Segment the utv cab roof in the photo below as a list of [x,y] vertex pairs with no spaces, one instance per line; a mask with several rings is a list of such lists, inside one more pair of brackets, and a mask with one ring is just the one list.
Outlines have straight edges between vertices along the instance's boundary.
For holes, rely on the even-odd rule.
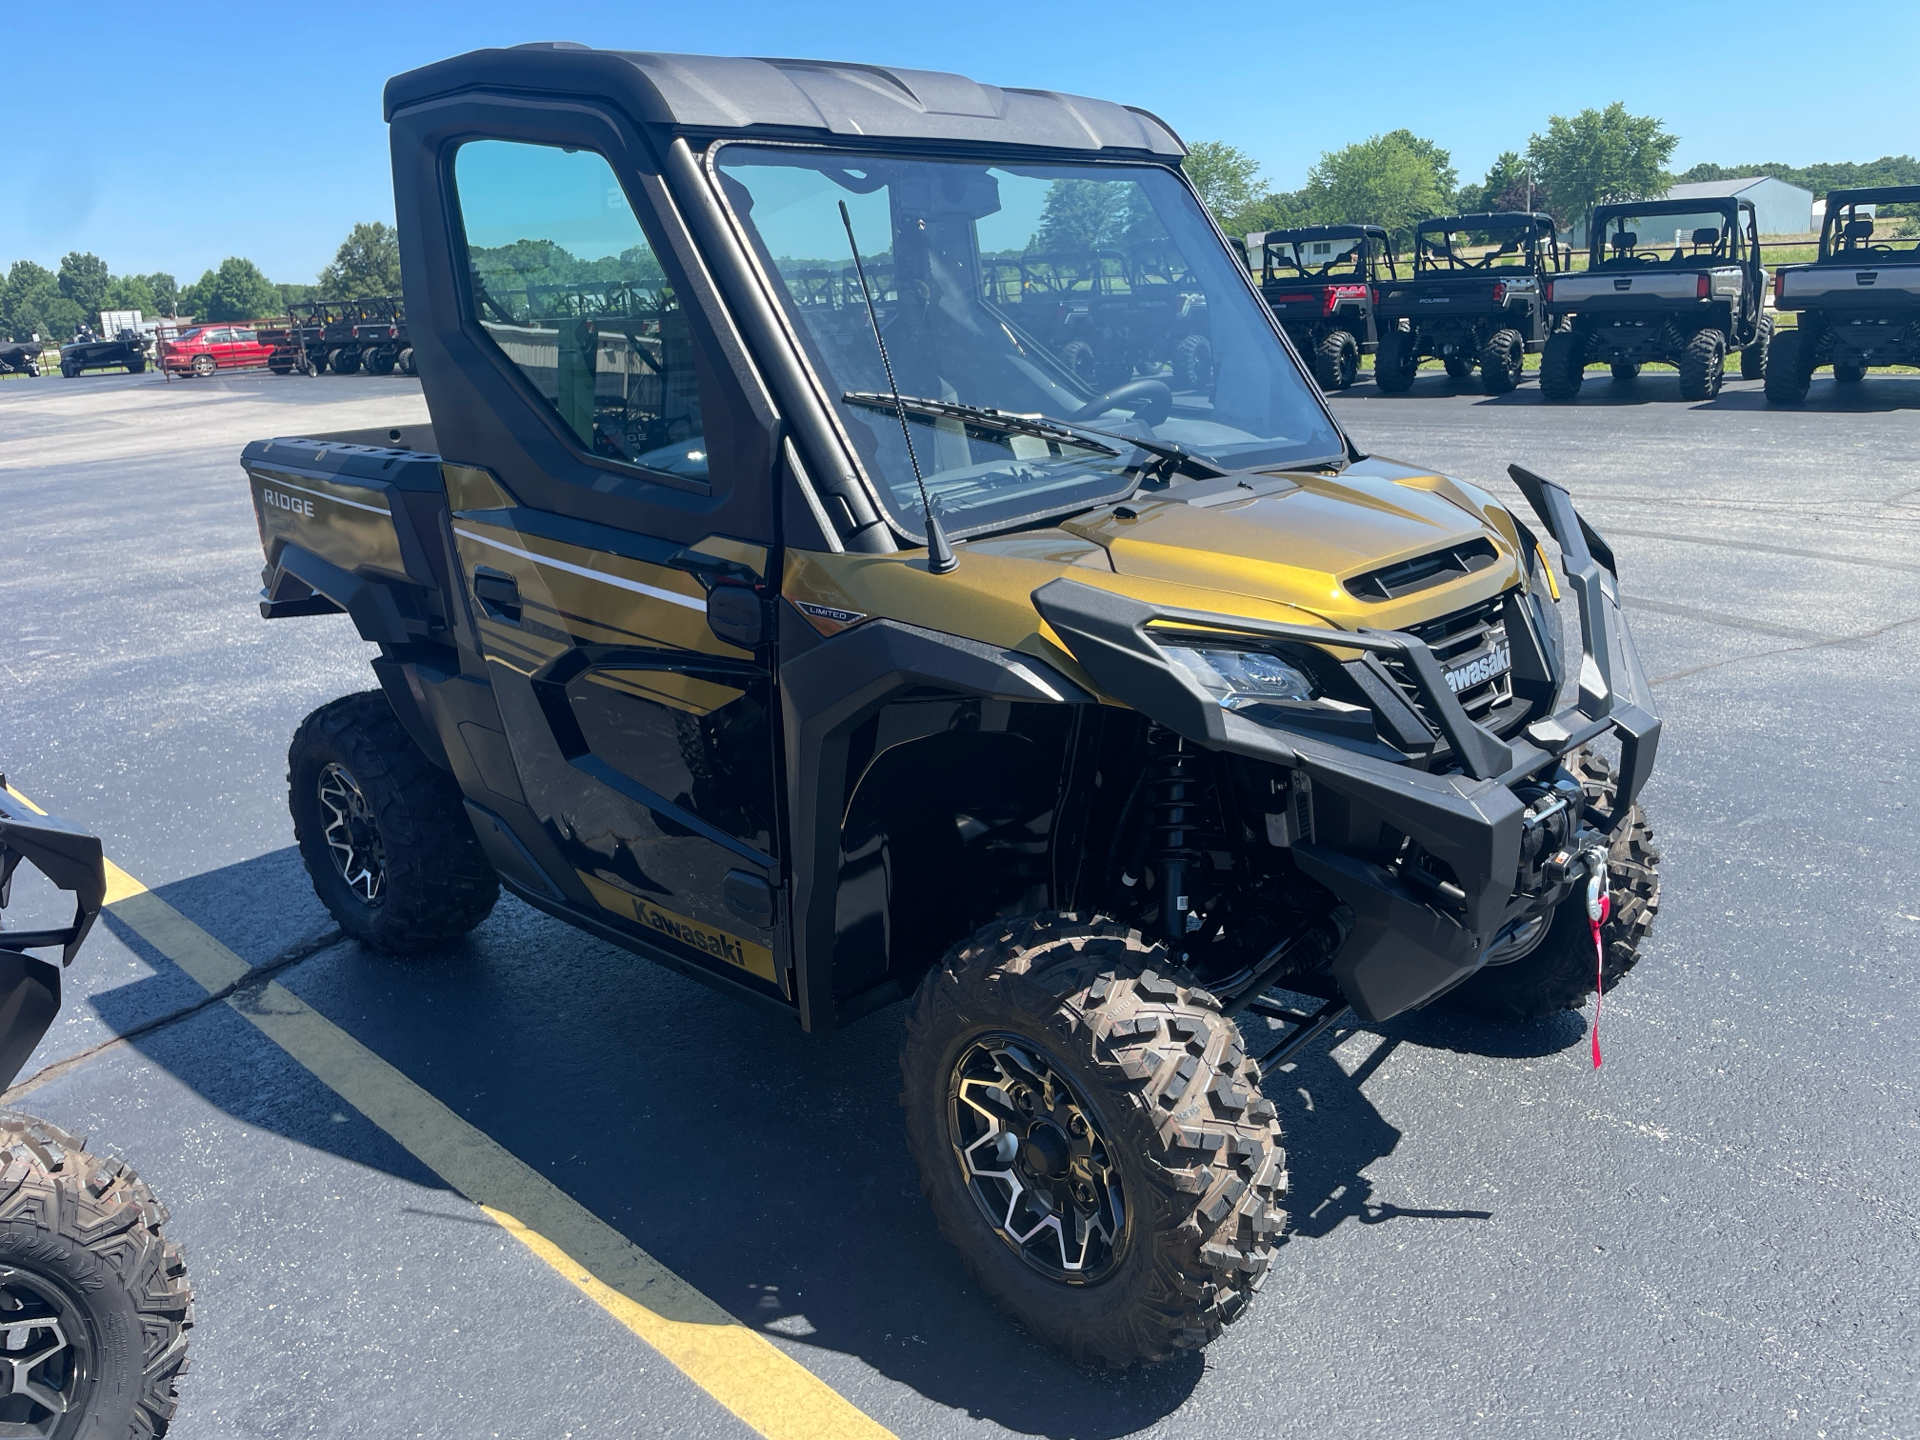
[[732,58],[594,49],[569,42],[542,43],[474,51],[395,76],[385,87],[384,114],[389,121],[401,109],[455,93],[478,90],[536,92],[610,100],[637,122],[676,133],[818,140],[830,136],[887,141],[958,141],[1060,151],[1113,152],[1178,159],[1187,151],[1170,126],[1143,109],[1049,91],[992,87],[949,73],[808,60]]
[[1525,228],[1530,226],[1542,235],[1554,233],[1554,222],[1551,215],[1537,212],[1488,212],[1432,218],[1418,222],[1416,234],[1494,229]]
[[1388,233],[1381,227],[1373,225],[1336,224],[1301,227],[1252,233],[1247,238],[1250,245],[1265,243],[1297,243],[1311,241],[1371,237],[1386,242]]
[[1706,211],[1719,211],[1731,215],[1740,205],[1753,210],[1753,202],[1749,199],[1729,195],[1674,199],[1613,202],[1596,206],[1594,212],[1594,229],[1598,228],[1604,221],[1618,215],[1651,216],[1666,214],[1696,214]]
[[1897,185],[1836,190],[1829,191],[1825,197],[1826,208],[1830,210],[1847,205],[1920,202],[1920,185]]

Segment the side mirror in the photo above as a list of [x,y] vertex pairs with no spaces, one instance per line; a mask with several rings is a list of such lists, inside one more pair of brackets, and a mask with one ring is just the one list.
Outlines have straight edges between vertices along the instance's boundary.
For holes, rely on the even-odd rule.
[[751,586],[732,579],[722,579],[713,584],[707,595],[707,613],[709,628],[716,637],[727,643],[747,649],[757,649],[765,642],[767,626],[766,607],[758,591]]

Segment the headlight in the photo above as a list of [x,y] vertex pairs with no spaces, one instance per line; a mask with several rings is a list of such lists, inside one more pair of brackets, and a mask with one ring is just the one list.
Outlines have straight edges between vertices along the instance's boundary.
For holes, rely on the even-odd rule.
[[1169,646],[1166,653],[1226,709],[1234,710],[1269,701],[1307,702],[1315,699],[1316,691],[1306,673],[1266,652]]

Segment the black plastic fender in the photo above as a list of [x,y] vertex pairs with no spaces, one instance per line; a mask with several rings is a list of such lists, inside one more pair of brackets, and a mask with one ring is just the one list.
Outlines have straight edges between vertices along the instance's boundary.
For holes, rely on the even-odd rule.
[[61,1005],[61,968],[14,950],[0,950],[0,1091],[10,1087],[49,1028]]

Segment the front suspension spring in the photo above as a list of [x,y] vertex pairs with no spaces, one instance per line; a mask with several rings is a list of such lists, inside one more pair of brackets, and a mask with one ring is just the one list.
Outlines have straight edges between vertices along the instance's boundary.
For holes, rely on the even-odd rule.
[[1149,768],[1150,818],[1154,860],[1158,874],[1163,928],[1170,949],[1177,958],[1183,958],[1190,903],[1189,884],[1201,855],[1196,843],[1202,822],[1201,801],[1204,779],[1202,754],[1187,747],[1183,738],[1163,731],[1157,738]]

